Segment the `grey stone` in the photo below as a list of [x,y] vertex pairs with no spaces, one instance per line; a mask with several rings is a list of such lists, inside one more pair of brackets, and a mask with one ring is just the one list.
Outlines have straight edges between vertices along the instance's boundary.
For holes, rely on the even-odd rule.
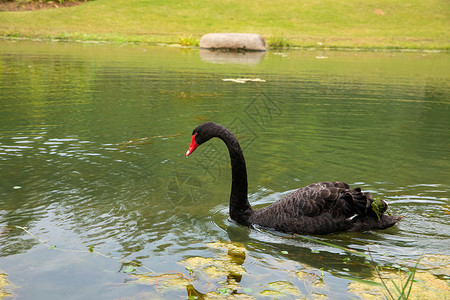
[[239,33],[210,33],[203,36],[202,37],[199,44],[200,48],[211,49],[223,49],[238,50],[261,51],[266,51],[268,48],[267,44],[263,38],[259,34]]

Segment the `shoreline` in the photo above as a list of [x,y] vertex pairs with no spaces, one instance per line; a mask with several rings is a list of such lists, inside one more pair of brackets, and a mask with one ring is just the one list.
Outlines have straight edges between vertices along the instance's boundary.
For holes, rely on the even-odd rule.
[[[0,40],[7,41],[22,41],[43,42],[66,43],[96,44],[137,45],[154,46],[175,47],[191,49],[202,49],[197,45],[183,45],[174,38],[174,41],[162,41],[165,39],[158,40],[157,36],[153,36],[154,40],[149,41],[145,39],[139,40],[132,38],[128,40],[126,38],[122,39],[84,39],[65,37],[54,37],[36,36],[36,37],[16,35],[0,35]],[[311,45],[298,46],[294,45],[281,47],[269,46],[268,52],[273,50],[282,51],[333,51],[356,52],[400,52],[423,53],[449,53],[450,51],[447,47],[439,48],[402,47],[387,46],[389,47],[375,46],[362,47],[354,46],[337,46],[315,45],[309,44]],[[228,51],[226,50],[216,50],[219,51]]]

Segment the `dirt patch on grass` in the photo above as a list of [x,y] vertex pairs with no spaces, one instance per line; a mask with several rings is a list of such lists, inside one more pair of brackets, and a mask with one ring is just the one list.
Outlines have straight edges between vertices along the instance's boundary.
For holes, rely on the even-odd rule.
[[0,1],[0,12],[9,11],[29,11],[45,9],[68,7],[76,6],[82,4],[87,2],[85,1],[64,1],[62,4],[57,1],[44,2],[42,1],[8,1],[6,2]]

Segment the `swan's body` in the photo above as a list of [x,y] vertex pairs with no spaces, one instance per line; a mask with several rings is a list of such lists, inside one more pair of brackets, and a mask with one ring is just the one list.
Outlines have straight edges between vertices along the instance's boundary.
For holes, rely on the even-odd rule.
[[227,128],[212,122],[207,122],[197,127],[193,132],[191,144],[186,154],[188,156],[200,145],[213,137],[217,137],[224,141],[229,151],[232,169],[232,184],[229,209],[231,219],[245,226],[257,225],[285,232],[315,234],[324,234],[343,231],[358,231],[376,229],[384,229],[392,226],[402,218],[397,216],[390,216],[383,214],[387,208],[387,204],[382,200],[378,215],[372,208],[373,199],[369,193],[362,193],[360,188],[350,189],[349,185],[343,182],[322,182],[309,185],[295,191],[266,207],[254,211],[248,201],[247,193],[248,187],[245,161],[242,151],[236,138]]

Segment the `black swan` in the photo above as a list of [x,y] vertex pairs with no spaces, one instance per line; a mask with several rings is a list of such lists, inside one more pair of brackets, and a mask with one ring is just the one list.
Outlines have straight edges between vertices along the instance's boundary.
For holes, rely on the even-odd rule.
[[246,165],[242,150],[236,138],[227,128],[212,122],[206,122],[193,130],[191,144],[186,154],[187,158],[200,145],[214,137],[220,138],[228,148],[231,162],[232,174],[232,182],[229,209],[230,217],[236,222],[249,227],[256,225],[290,233],[315,234],[325,234],[346,231],[360,231],[376,229],[385,229],[392,226],[403,217],[397,216],[384,215],[388,204],[382,200],[375,202],[380,206],[374,210],[372,206],[373,200],[370,193],[363,193],[360,188],[350,189],[349,185],[343,182],[322,182],[312,184],[294,191],[268,206],[254,211],[248,201],[247,193],[248,189]]

